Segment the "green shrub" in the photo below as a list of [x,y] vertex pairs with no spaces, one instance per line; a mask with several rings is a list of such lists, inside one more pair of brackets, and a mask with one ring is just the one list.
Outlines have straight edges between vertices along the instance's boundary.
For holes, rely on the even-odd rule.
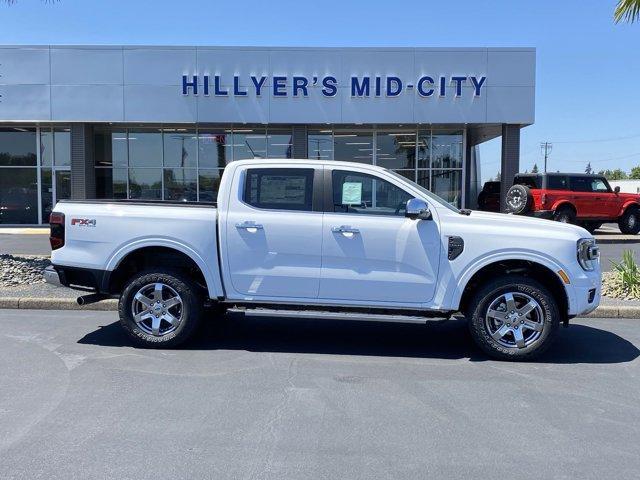
[[640,298],[640,269],[635,261],[634,252],[629,250],[623,252],[622,259],[620,262],[612,262],[613,267],[613,271],[616,277],[617,282],[625,294],[632,297]]

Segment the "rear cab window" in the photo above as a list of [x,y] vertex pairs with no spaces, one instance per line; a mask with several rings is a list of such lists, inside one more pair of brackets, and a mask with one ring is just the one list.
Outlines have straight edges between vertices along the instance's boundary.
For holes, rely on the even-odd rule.
[[542,175],[516,175],[514,179],[514,185],[517,184],[524,185],[532,189],[538,189],[542,188]]
[[258,209],[309,211],[313,211],[314,169],[310,168],[249,168],[246,172],[245,186],[242,201]]

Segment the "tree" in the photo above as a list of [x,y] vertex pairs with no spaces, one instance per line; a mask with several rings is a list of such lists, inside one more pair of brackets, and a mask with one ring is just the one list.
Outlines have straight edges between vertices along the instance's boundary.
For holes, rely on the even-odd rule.
[[494,181],[501,181],[501,173],[499,172],[497,172],[496,177],[495,175]]
[[538,163],[534,163],[534,165],[532,169],[531,173],[535,174],[539,173],[539,170],[537,164]]
[[585,169],[585,173],[587,174],[591,174],[593,171],[590,163],[589,161]]
[[630,179],[634,179],[639,180],[640,178],[640,164],[639,166],[633,167],[631,170],[629,177]]
[[628,177],[627,173],[620,169],[611,170],[607,169],[608,170],[602,171],[599,173],[603,175],[609,180],[623,180],[628,178]]
[[632,23],[639,19],[640,19],[640,0],[619,0],[614,13],[614,20],[616,24],[624,20],[629,23]]

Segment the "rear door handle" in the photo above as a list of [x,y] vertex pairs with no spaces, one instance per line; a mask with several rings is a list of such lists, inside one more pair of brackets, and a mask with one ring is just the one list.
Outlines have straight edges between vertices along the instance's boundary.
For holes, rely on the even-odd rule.
[[360,233],[359,229],[344,225],[340,226],[332,227],[332,232],[337,233],[345,233],[356,234]]
[[239,229],[254,230],[259,230],[263,229],[263,225],[255,223],[255,222],[246,221],[241,223],[236,223],[235,227]]

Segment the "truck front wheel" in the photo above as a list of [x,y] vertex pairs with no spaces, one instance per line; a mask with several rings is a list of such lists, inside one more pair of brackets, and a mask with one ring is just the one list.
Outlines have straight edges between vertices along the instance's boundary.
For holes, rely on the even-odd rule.
[[119,313],[121,325],[131,338],[141,347],[164,348],[177,346],[188,339],[196,329],[202,315],[203,301],[198,288],[189,278],[178,271],[166,270],[148,270],[138,274],[127,282],[119,302]]
[[637,235],[640,231],[640,209],[636,207],[629,207],[619,219],[618,223],[621,233],[626,234],[630,234]]
[[489,283],[480,289],[470,302],[468,313],[469,328],[473,339],[485,353],[494,358],[505,360],[528,360],[538,356],[546,350],[552,342],[557,332],[560,321],[559,309],[555,298],[538,282],[528,277],[517,275],[507,275]]

